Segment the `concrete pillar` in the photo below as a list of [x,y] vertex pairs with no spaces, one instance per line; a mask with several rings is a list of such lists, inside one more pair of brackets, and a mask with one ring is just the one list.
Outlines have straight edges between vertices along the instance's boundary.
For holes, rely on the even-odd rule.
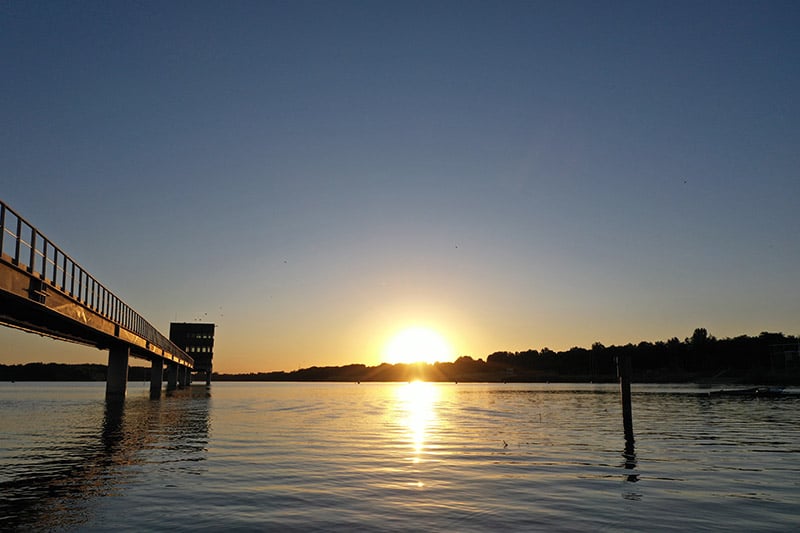
[[163,359],[156,357],[151,361],[151,376],[150,393],[151,397],[159,397],[161,392],[163,377]]
[[167,390],[170,391],[177,389],[177,383],[178,365],[172,361],[167,364]]
[[127,381],[128,375],[129,347],[125,345],[117,345],[110,348],[108,362],[107,377],[106,398],[111,399],[123,399],[126,394]]
[[210,386],[211,382],[211,376],[212,372],[211,370],[207,370],[206,373],[206,385],[207,387]]
[[190,385],[191,375],[191,369],[188,367],[184,367],[183,378],[183,383],[184,387],[188,387]]

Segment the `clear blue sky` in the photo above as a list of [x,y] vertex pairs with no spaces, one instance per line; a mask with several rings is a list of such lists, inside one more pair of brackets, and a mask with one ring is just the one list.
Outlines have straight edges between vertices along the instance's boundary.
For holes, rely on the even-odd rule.
[[[719,338],[768,330],[800,334],[800,6],[798,2],[195,2],[6,2],[0,8],[0,196],[164,332],[170,321],[210,320],[219,323],[215,365],[220,371],[258,371],[355,362],[377,363],[389,335],[408,325],[426,325],[445,336],[459,355],[484,357],[493,351],[683,338],[702,325]],[[0,361],[105,361],[104,353],[2,328],[0,332]]]

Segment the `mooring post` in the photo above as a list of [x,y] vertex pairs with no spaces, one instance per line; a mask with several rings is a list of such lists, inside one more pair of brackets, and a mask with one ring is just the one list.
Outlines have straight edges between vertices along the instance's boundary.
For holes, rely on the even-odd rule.
[[107,374],[106,399],[123,399],[126,394],[126,390],[128,374],[128,366],[130,350],[128,346],[119,344],[112,346],[109,351]]
[[150,396],[156,398],[160,396],[163,378],[163,359],[156,357],[151,361],[151,373]]
[[621,354],[617,359],[618,372],[620,383],[620,387],[622,406],[624,431],[626,443],[633,445],[634,441],[632,422],[631,385],[631,375],[632,371],[630,354]]

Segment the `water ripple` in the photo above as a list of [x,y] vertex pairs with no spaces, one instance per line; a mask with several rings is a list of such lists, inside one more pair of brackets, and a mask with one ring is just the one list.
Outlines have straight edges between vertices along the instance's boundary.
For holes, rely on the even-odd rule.
[[132,392],[120,407],[98,401],[103,385],[45,386],[36,390],[0,385],[3,428],[0,445],[0,530],[259,530],[374,531],[615,530],[793,529],[799,492],[800,400],[765,400],[723,399],[656,388],[634,393],[635,451],[624,447],[618,394],[614,386],[565,385],[249,384],[214,384],[209,394],[202,386],[153,401]]

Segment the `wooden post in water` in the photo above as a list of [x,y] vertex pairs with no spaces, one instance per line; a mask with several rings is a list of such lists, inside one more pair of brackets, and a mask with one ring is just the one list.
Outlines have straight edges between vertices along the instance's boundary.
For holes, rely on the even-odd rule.
[[631,387],[631,375],[632,371],[630,354],[621,354],[617,359],[618,373],[620,384],[624,430],[626,443],[632,446],[634,441],[632,422]]

